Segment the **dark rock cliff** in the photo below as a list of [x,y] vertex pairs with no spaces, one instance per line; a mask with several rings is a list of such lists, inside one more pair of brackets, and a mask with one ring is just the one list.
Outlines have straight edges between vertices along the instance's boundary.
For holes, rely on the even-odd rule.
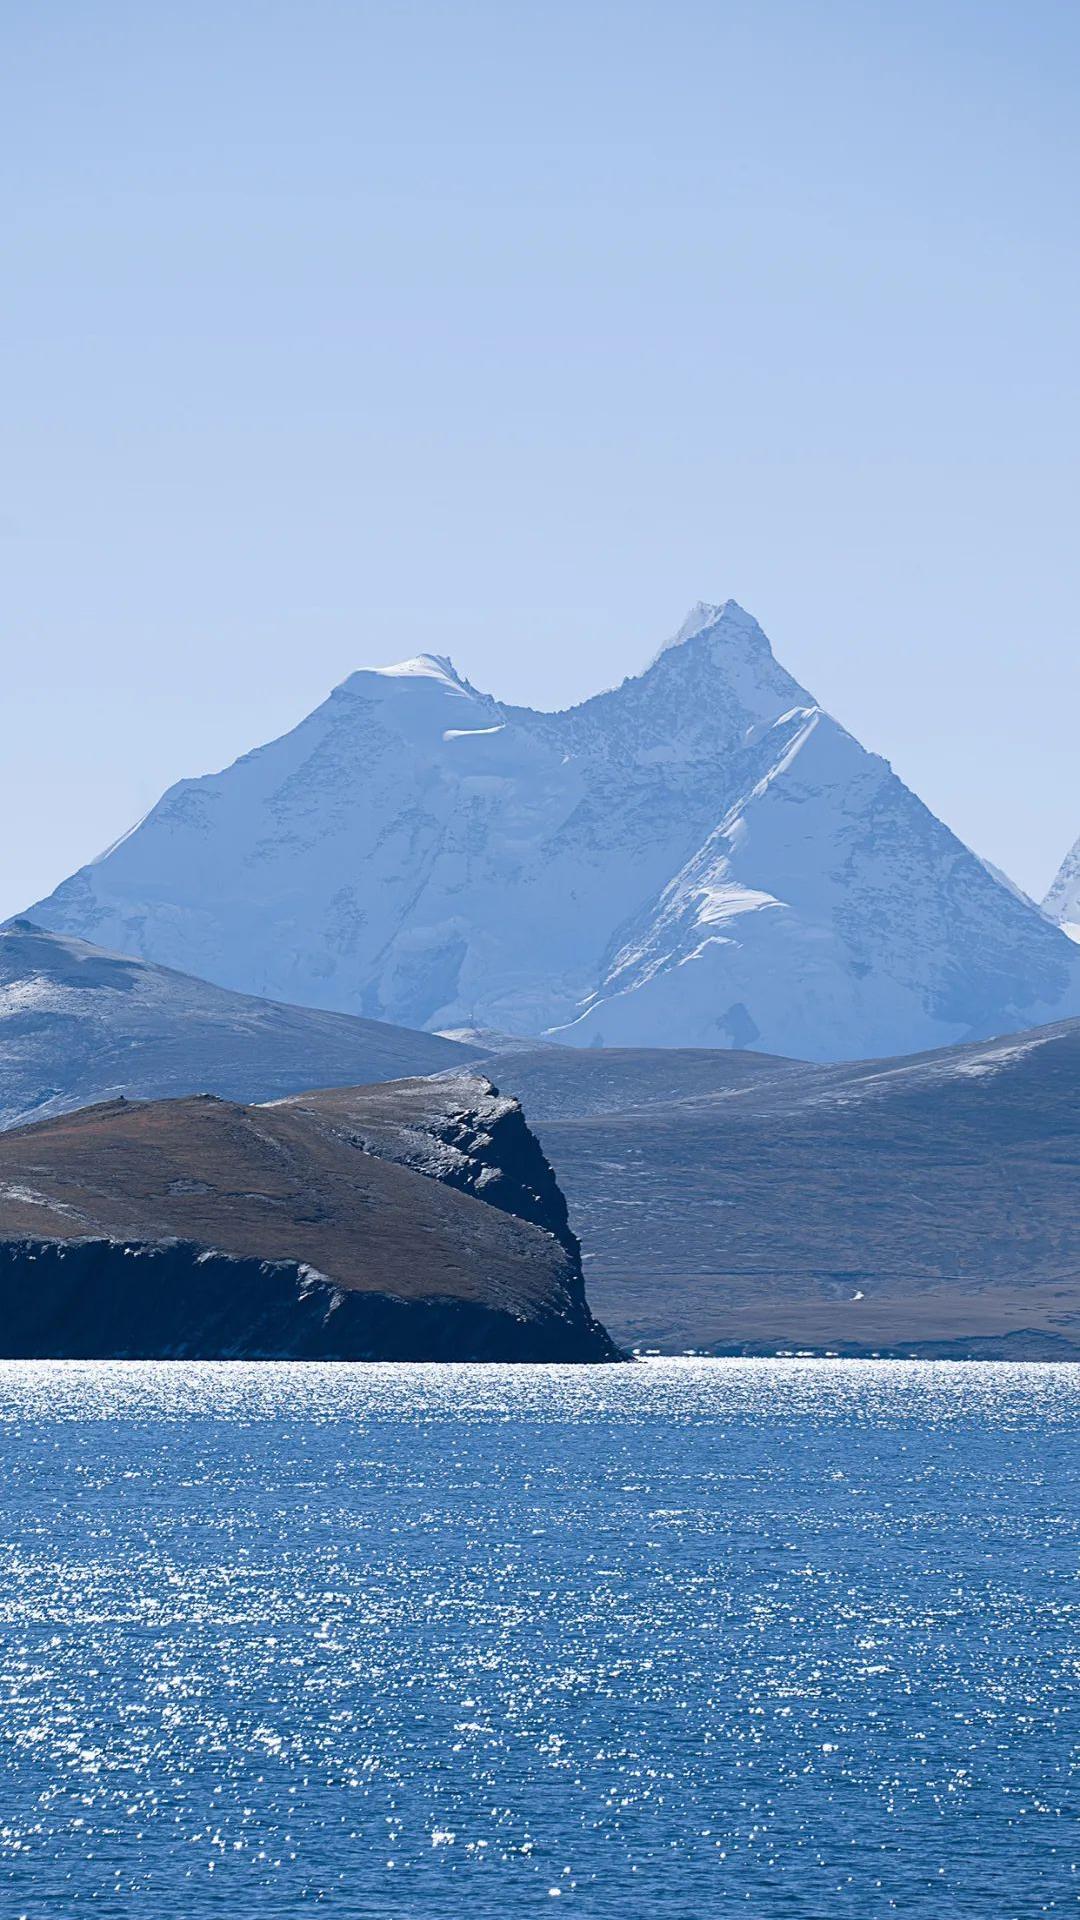
[[601,1333],[560,1314],[519,1318],[498,1307],[449,1297],[412,1300],[337,1285],[300,1263],[237,1258],[179,1241],[154,1244],[104,1240],[0,1242],[0,1302],[4,1303],[0,1349],[4,1358],[321,1360],[571,1362],[617,1358]]

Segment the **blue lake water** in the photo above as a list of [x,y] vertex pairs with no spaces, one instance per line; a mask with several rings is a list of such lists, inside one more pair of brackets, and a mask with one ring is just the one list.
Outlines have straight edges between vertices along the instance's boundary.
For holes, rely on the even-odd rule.
[[1076,1910],[1077,1498],[1080,1367],[735,1361],[653,1363],[606,1369],[56,1364],[0,1365],[0,1916],[125,1916],[458,1915],[490,1920],[543,1911],[677,1920],[976,1915],[1001,1920]]

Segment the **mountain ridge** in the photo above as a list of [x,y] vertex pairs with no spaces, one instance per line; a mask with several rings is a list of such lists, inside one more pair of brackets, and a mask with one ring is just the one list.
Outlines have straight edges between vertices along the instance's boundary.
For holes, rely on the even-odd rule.
[[590,1301],[617,1341],[676,1354],[690,1348],[722,1354],[792,1352],[1080,1360],[1080,1275],[1075,1230],[1080,1148],[1080,1018],[1028,1031],[911,1056],[822,1065],[741,1053],[549,1049],[476,1063],[519,1097],[553,1166],[585,1249]]
[[741,1046],[821,1059],[915,1050],[1080,1012],[1080,956],[1049,922],[1010,891],[781,666],[754,617],[731,601],[698,604],[645,671],[560,712],[505,705],[473,687],[445,656],[430,653],[389,668],[356,670],[295,728],[216,774],[176,784],[133,832],[30,911],[45,924],[206,977],[234,990],[431,1029],[489,1028],[586,1044]]
[[365,1083],[461,1069],[481,1049],[349,1015],[300,1008],[231,992],[171,969],[98,948],[19,919],[0,927],[0,1130],[121,1095],[156,1098],[208,1092],[232,1099],[272,1099],[321,1083]]

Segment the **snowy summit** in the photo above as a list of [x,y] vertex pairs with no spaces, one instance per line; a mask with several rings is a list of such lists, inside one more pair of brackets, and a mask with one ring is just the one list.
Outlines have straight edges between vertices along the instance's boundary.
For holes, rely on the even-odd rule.
[[645,672],[562,713],[511,707],[477,691],[440,655],[354,673],[291,732],[214,775],[178,783],[127,838],[31,910],[37,922],[246,992],[438,1030],[493,1028],[512,1034],[548,1034],[570,1044],[746,1047],[820,1059],[914,1051],[1080,1012],[1080,952],[1036,908],[1007,887],[782,668],[755,619],[731,600],[697,605]]

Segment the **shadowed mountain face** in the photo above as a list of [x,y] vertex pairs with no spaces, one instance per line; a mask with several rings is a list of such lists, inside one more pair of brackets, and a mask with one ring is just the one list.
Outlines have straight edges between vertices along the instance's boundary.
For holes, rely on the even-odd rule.
[[477,1052],[432,1035],[342,1014],[324,1013],[239,995],[179,973],[101,950],[82,941],[17,921],[0,928],[0,1128],[122,1095],[153,1099],[206,1091],[237,1100],[265,1100],[313,1085],[359,1084],[460,1068]]
[[1049,920],[984,865],[782,668],[756,621],[733,602],[697,608],[646,671],[564,713],[509,707],[475,689],[438,655],[353,674],[291,732],[213,775],[176,784],[132,832],[31,910],[43,924],[248,992],[425,1027],[552,1035],[572,1045],[743,1049],[828,1060],[931,1047],[1080,1013],[1080,952]]
[[669,1351],[768,1352],[783,1350],[1080,1358],[1080,1022],[1072,1021],[1006,1038],[907,1058],[827,1068],[726,1055],[730,1078],[706,1083],[697,1055],[639,1053],[513,1056],[487,1066],[502,1084],[519,1092],[570,1202],[571,1218],[585,1245],[590,1299],[618,1341]]
[[477,1078],[312,1093],[269,1106],[242,1106],[207,1097],[141,1104],[118,1100],[0,1136],[0,1353],[17,1357],[261,1357],[563,1360],[609,1359],[615,1351],[586,1306],[578,1249],[555,1178],[516,1104]]

